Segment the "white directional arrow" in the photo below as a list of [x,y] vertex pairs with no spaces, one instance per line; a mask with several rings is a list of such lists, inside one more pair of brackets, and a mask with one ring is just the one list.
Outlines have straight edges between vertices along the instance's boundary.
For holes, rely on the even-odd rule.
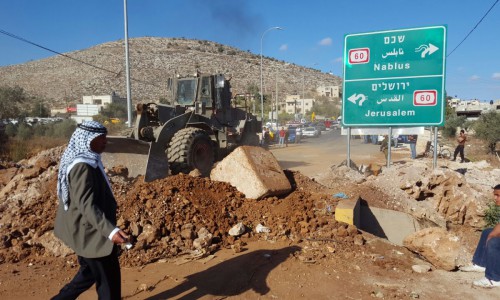
[[422,51],[421,56],[423,58],[425,58],[426,55],[430,55],[440,49],[436,46],[430,43],[428,45],[426,44],[420,45],[416,50],[415,48],[415,52],[419,52]]
[[436,46],[430,43],[429,42],[428,55],[430,55],[437,51],[438,50],[440,49]]
[[[348,100],[349,101],[356,105],[359,104],[359,106],[362,106],[363,102],[368,99],[367,98],[364,94],[357,94],[355,93],[349,97]],[[356,102],[359,100],[359,103]]]

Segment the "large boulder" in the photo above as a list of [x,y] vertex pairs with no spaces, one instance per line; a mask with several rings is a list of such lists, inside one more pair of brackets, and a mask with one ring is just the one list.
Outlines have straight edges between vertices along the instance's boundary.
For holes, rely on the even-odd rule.
[[245,194],[246,198],[259,199],[266,196],[272,196],[285,194],[291,192],[291,185],[272,153],[260,147],[242,146],[236,149],[213,168],[210,175],[211,180],[226,182],[232,185],[239,191]]
[[456,269],[462,259],[461,245],[460,238],[446,231],[446,229],[435,227],[431,227],[419,231],[409,235],[403,240],[403,245],[412,251],[419,254],[436,267],[439,268],[450,271]]

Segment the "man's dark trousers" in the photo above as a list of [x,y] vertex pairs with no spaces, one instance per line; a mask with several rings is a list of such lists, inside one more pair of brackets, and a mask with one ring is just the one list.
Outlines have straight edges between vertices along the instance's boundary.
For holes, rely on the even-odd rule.
[[63,300],[76,299],[79,295],[87,290],[95,283],[99,300],[112,299],[121,299],[121,282],[120,269],[117,252],[117,247],[114,247],[113,252],[108,256],[100,258],[85,258],[78,255],[78,261],[80,265],[80,269],[72,280],[60,290],[59,294],[51,298],[54,300]]

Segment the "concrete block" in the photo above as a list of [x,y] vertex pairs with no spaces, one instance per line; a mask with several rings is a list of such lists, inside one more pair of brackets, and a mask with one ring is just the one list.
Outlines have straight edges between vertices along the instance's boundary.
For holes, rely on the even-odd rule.
[[236,149],[214,167],[211,172],[210,176],[211,180],[220,181],[229,183],[248,198],[255,199],[259,199],[266,196],[272,196],[285,194],[291,191],[291,185],[272,153],[260,147],[242,146]]
[[346,224],[354,225],[359,228],[360,226],[360,203],[359,199],[344,199],[339,202],[336,207],[335,212],[335,220],[341,222],[348,223]]

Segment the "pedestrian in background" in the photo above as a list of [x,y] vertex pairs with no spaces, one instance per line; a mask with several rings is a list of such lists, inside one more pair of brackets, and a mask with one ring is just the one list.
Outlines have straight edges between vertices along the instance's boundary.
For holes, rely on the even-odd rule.
[[289,133],[288,128],[285,133],[285,144],[287,148],[288,146]]
[[408,140],[410,147],[411,155],[411,159],[416,159],[416,144],[418,136],[416,135],[410,135],[408,136]]
[[455,161],[458,154],[460,154],[461,160],[460,162],[463,163],[465,162],[464,149],[465,143],[467,139],[465,133],[466,132],[462,129],[460,132],[459,136],[457,138],[457,142],[458,144],[454,152],[454,156],[453,159],[450,160]]
[[116,216],[117,204],[112,192],[110,183],[104,171],[101,159],[101,153],[105,150],[107,129],[101,124],[94,121],[88,121],[79,125],[73,134],[61,158],[58,174],[57,193],[59,200],[59,207],[57,212],[54,230],[55,235],[59,238],[76,253],[80,267],[74,278],[60,290],[59,294],[51,299],[75,299],[95,283],[99,299],[121,299],[121,279],[117,244],[128,243],[128,236],[116,226]]
[[284,147],[285,142],[285,138],[286,134],[284,127],[283,126],[279,132],[279,143],[280,147]]
[[380,151],[383,152],[386,159],[387,162],[388,156],[388,148],[390,144],[390,138],[386,135],[385,134],[384,138],[381,143],[380,147]]

